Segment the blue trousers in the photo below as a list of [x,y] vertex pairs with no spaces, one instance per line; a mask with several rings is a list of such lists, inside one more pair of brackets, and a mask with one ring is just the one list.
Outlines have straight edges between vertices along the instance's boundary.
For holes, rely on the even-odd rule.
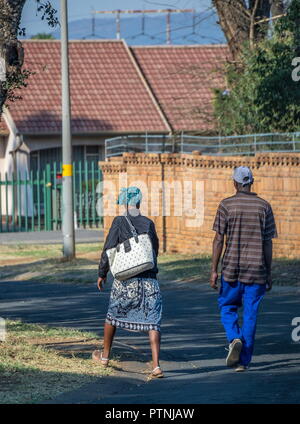
[[[253,352],[256,329],[257,317],[259,306],[262,300],[266,290],[266,285],[256,284],[246,284],[238,282],[230,283],[225,281],[222,275],[221,282],[221,286],[218,301],[221,314],[221,321],[224,327],[229,344],[234,339],[238,338],[242,340],[243,346],[240,357],[240,365],[248,366],[251,360]],[[244,305],[243,320],[243,324],[241,328],[239,325],[238,308]]]

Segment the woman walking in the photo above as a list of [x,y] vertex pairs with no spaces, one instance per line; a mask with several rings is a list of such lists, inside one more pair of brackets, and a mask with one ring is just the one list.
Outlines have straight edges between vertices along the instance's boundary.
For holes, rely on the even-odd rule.
[[116,328],[121,328],[126,330],[148,332],[152,354],[153,367],[151,377],[162,378],[163,374],[159,364],[160,340],[160,329],[162,310],[162,302],[159,284],[156,278],[158,272],[157,263],[157,258],[159,247],[159,242],[154,224],[152,220],[140,214],[140,205],[142,198],[142,193],[136,186],[121,190],[117,203],[125,207],[124,215],[115,217],[106,239],[99,263],[98,278],[98,287],[101,292],[109,269],[108,249],[114,248],[132,237],[131,226],[132,224],[137,234],[148,234],[152,244],[153,251],[154,265],[152,269],[140,273],[127,280],[120,281],[115,278],[112,286],[108,310],[104,327],[104,344],[102,352],[98,350],[93,352],[93,359],[101,362],[104,367],[108,366],[111,348]]

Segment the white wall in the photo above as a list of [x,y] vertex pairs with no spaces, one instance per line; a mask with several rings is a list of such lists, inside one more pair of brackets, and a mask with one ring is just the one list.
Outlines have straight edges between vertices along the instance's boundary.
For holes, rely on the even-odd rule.
[[[17,129],[8,110],[4,108],[3,116],[10,132],[7,143],[5,152],[5,156],[2,160],[1,169],[2,179],[3,181],[6,173],[8,180],[12,181],[13,177],[13,160],[11,152],[17,145],[18,141],[16,137]],[[20,196],[21,200],[18,206],[18,214],[31,216],[33,208],[31,187],[29,186],[22,185],[20,191]],[[17,170],[20,176],[21,180],[25,180],[29,176],[28,155],[24,152],[18,152],[16,156],[17,166]],[[12,210],[13,190],[12,186],[8,186],[7,192],[8,201],[6,205],[6,190],[5,186],[1,186],[1,193],[2,215],[9,214],[7,215],[12,215]],[[23,144],[21,148],[25,152],[27,147]],[[26,200],[25,202],[27,196],[27,211],[25,207]]]

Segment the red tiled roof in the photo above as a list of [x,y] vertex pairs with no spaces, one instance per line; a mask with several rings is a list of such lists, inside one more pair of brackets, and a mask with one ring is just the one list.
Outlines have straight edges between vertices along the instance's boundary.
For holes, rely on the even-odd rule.
[[143,72],[167,118],[174,130],[201,131],[206,131],[215,127],[212,118],[212,100],[213,88],[225,87],[221,71],[222,65],[229,54],[229,50],[226,45],[200,45],[198,46],[166,46],[144,47],[133,47],[132,50]]
[[[97,41],[71,41],[69,46],[70,62],[72,117],[72,133],[100,133],[169,132],[169,127],[164,116],[174,130],[197,131],[208,131],[214,127],[212,120],[212,88],[222,87],[224,83],[220,70],[225,59],[229,52],[225,45],[132,47],[130,51],[123,41],[95,40]],[[25,68],[35,72],[29,79],[27,88],[23,88],[21,92],[23,99],[10,105],[10,112],[19,131],[25,134],[54,134],[61,133],[60,41],[47,41],[27,40],[22,42],[25,48]],[[8,130],[2,121],[0,129]],[[146,80],[140,74],[139,67]]]
[[[70,62],[72,114],[72,127],[73,133],[126,132],[168,132],[168,129],[136,69],[134,63],[131,59],[126,46],[123,41],[71,41],[69,46]],[[25,50],[25,68],[35,72],[29,79],[27,88],[23,88],[21,92],[23,99],[10,106],[10,111],[19,131],[26,134],[45,133],[61,133],[61,93],[60,66],[60,41],[27,41],[23,42]]]

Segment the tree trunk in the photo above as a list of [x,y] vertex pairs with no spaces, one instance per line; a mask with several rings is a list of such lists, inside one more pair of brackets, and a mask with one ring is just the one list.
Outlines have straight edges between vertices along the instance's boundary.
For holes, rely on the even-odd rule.
[[284,13],[284,1],[282,0],[225,0],[213,0],[213,4],[217,10],[220,25],[224,33],[232,55],[234,59],[237,59],[246,41],[253,46],[256,42],[264,38],[268,32],[269,23],[267,22],[256,25],[255,22],[262,19],[271,17],[269,15],[275,16]]
[[217,11],[219,18],[219,23],[223,31],[229,46],[229,48],[234,58],[238,56],[240,50],[243,43],[249,40],[250,14],[247,8],[244,0],[213,0],[213,3]]
[[[19,25],[20,23],[23,7],[26,1],[27,0],[0,0],[0,55],[5,61],[7,74],[18,74],[21,70],[23,62],[23,50],[21,44],[18,40]],[[8,92],[8,88],[5,84],[0,82],[0,117],[1,115],[3,106],[6,100]]]

